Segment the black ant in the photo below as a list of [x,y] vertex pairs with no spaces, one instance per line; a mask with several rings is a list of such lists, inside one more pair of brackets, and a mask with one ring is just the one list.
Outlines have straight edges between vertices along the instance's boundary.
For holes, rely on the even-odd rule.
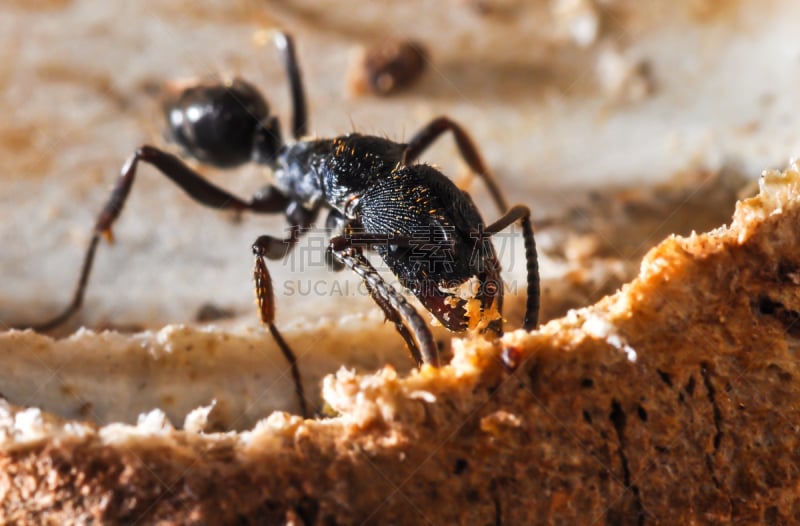
[[[210,208],[268,214],[283,213],[289,223],[288,238],[261,235],[251,247],[255,256],[255,289],[261,318],[290,364],[303,416],[308,412],[296,358],[274,324],[274,302],[271,280],[264,258],[282,259],[324,208],[328,210],[326,226],[333,233],[325,257],[331,269],[349,268],[362,278],[372,297],[405,341],[416,364],[439,365],[438,349],[428,326],[412,305],[382,278],[364,255],[364,250],[374,250],[408,290],[448,329],[459,333],[473,327],[495,336],[501,335],[503,289],[499,263],[489,237],[516,222],[521,222],[527,265],[527,301],[523,328],[533,330],[538,324],[539,288],[538,264],[529,208],[519,205],[509,208],[469,136],[459,125],[445,117],[436,118],[405,143],[354,133],[329,139],[308,138],[306,103],[292,38],[279,32],[274,39],[288,74],[293,105],[292,142],[283,141],[279,124],[262,95],[246,81],[194,85],[183,90],[165,108],[171,136],[188,154],[202,162],[225,169],[253,161],[272,169],[275,181],[244,201],[204,179],[176,156],[148,145],[141,146],[126,162],[106,204],[98,216],[71,304],[57,316],[33,328],[43,332],[61,324],[81,308],[100,235],[113,242],[112,227],[119,216],[132,187],[139,162],[149,163],[183,189],[194,200]],[[470,196],[433,167],[415,162],[421,153],[446,131],[453,132],[459,151],[471,170],[483,178],[503,216],[486,226]]]

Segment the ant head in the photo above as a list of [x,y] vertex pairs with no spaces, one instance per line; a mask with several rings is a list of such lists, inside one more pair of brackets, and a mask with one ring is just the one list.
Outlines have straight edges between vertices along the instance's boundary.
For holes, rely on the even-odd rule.
[[179,91],[167,100],[164,107],[172,139],[182,146],[189,155],[203,162],[222,168],[236,166],[252,161],[269,164],[273,161],[282,144],[279,122],[276,117],[270,115],[269,105],[255,87],[239,78],[230,82],[192,85]]

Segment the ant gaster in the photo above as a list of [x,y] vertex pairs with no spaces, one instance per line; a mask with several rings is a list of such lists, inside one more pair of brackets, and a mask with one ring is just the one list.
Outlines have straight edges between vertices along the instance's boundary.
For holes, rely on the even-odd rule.
[[[474,327],[495,336],[501,335],[503,290],[499,263],[489,237],[516,222],[522,225],[527,266],[527,302],[523,327],[529,331],[537,327],[539,300],[538,264],[529,209],[520,205],[509,208],[469,136],[458,124],[445,117],[436,118],[405,143],[354,133],[329,139],[308,138],[305,95],[291,37],[277,32],[275,41],[288,75],[293,106],[292,142],[283,141],[278,120],[271,114],[267,102],[252,85],[240,79],[227,83],[193,85],[181,91],[165,108],[171,136],[188,155],[210,165],[225,168],[253,162],[270,167],[275,180],[246,201],[207,181],[174,155],[148,145],[140,146],[125,164],[106,204],[98,216],[71,303],[57,316],[33,328],[44,331],[60,325],[80,309],[101,235],[113,242],[112,227],[121,212],[134,181],[139,162],[150,164],[180,187],[195,201],[210,208],[265,214],[284,214],[289,225],[287,238],[262,235],[253,243],[255,288],[261,319],[290,363],[301,412],[309,415],[295,356],[274,324],[274,297],[265,259],[282,259],[324,208],[328,211],[326,226],[332,233],[325,259],[333,269],[349,268],[362,278],[372,297],[403,338],[417,364],[439,365],[437,346],[425,321],[400,293],[384,281],[363,253],[373,249],[408,290],[450,331],[461,332]],[[495,223],[485,224],[470,196],[432,166],[415,162],[422,152],[446,131],[452,132],[460,153],[472,171],[482,177],[502,215]],[[470,313],[480,312],[481,324],[470,318]],[[463,285],[477,285],[464,293]]]

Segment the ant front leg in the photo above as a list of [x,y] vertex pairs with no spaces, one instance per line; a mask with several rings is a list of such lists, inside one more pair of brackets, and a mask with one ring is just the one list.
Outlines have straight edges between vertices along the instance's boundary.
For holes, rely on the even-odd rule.
[[477,147],[466,131],[457,123],[445,116],[440,116],[429,123],[412,137],[407,144],[401,160],[402,166],[412,163],[437,139],[444,133],[448,131],[452,132],[461,156],[473,172],[483,179],[501,213],[505,213],[509,207],[500,189],[482,158]]
[[123,209],[135,179],[139,162],[144,162],[153,166],[162,174],[178,185],[195,201],[205,206],[221,210],[250,211],[258,213],[282,213],[291,201],[278,191],[270,191],[257,195],[251,201],[245,201],[212,184],[204,179],[175,156],[148,145],[144,145],[138,149],[125,164],[106,204],[98,215],[91,239],[83,260],[79,279],[70,303],[62,312],[47,321],[30,326],[35,331],[44,332],[59,326],[81,309],[101,234],[110,242],[114,241],[112,228]]
[[[428,326],[411,304],[381,277],[363,254],[363,250],[354,244],[354,237],[337,236],[331,239],[328,249],[333,257],[352,270],[363,280],[376,304],[382,309],[387,319],[395,324],[396,329],[406,343],[412,357],[419,367],[424,363],[438,367],[439,363],[438,349]],[[367,234],[360,236],[359,242],[369,244],[374,242],[373,236]]]
[[453,133],[459,152],[472,171],[482,177],[489,190],[492,197],[503,216],[494,224],[484,229],[479,235],[493,234],[509,226],[516,221],[520,221],[526,250],[527,290],[526,311],[523,326],[526,330],[534,330],[538,325],[540,297],[540,281],[538,265],[538,259],[529,209],[521,204],[510,209],[503,194],[482,158],[477,147],[465,130],[457,123],[444,116],[435,119],[414,135],[407,144],[401,163],[406,164],[412,162],[445,132],[449,131]]
[[516,205],[510,209],[499,219],[490,225],[482,228],[474,234],[478,241],[489,237],[503,230],[517,221],[521,222],[525,249],[527,280],[527,290],[526,309],[523,324],[524,329],[530,331],[536,329],[538,322],[540,303],[540,283],[537,252],[530,214],[530,209],[523,205]]

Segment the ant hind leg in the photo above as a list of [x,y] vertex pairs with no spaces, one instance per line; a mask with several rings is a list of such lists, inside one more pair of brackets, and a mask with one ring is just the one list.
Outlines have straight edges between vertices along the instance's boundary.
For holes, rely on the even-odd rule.
[[283,212],[290,200],[277,191],[263,193],[249,201],[245,201],[214,185],[186,165],[176,156],[145,144],[137,149],[124,165],[107,201],[97,218],[89,245],[85,253],[78,282],[69,305],[55,316],[44,322],[28,325],[31,329],[41,332],[49,331],[63,324],[80,310],[84,299],[101,234],[110,242],[114,241],[112,227],[121,214],[135,180],[139,162],[150,164],[180,187],[195,201],[208,207],[223,210],[247,211],[270,214]]
[[298,62],[295,51],[294,42],[291,36],[281,32],[277,32],[274,37],[275,44],[279,51],[289,78],[290,91],[293,108],[293,114],[292,131],[295,139],[299,139],[308,134],[308,116],[304,90]]

